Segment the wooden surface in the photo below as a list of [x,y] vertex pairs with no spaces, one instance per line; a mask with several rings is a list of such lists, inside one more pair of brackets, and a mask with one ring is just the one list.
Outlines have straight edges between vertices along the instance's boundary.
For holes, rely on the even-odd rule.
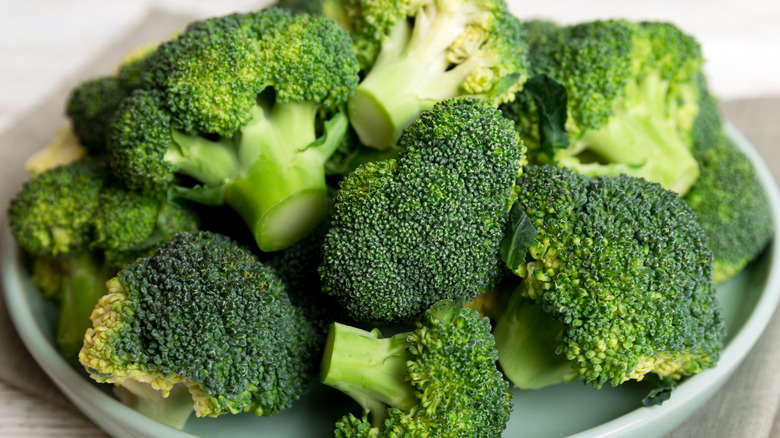
[[[184,0],[114,0],[110,2],[95,0],[54,1],[50,0],[0,0],[0,80],[0,130],[11,126],[16,118],[30,108],[93,57],[106,43],[119,38],[153,7],[161,7],[180,13],[205,16],[249,9],[264,2],[241,0],[192,2]],[[614,0],[597,0],[589,2],[574,0],[527,3],[510,0],[512,11],[523,16],[555,17],[563,23],[610,16],[622,16],[634,19],[657,19],[674,21],[699,38],[710,61],[707,68],[715,92],[725,99],[780,95],[780,29],[780,2],[763,0],[725,0],[705,2],[701,0],[682,2],[672,0],[619,2]],[[106,435],[75,410],[29,395],[0,381],[0,437],[100,437]],[[0,145],[1,151],[14,145]]]
[[96,427],[78,411],[74,409],[67,409],[45,400],[27,394],[0,382],[0,437],[60,437],[67,438],[74,437],[97,438],[108,436]]

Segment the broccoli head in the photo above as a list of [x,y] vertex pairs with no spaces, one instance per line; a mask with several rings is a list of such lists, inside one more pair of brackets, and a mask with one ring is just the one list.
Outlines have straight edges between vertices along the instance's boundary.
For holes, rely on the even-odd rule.
[[430,110],[436,102],[458,97],[475,97],[489,100],[497,105],[510,100],[521,87],[526,75],[525,45],[519,20],[509,13],[503,0],[474,1],[470,0],[417,1],[401,0],[366,1],[362,0],[343,0],[341,9],[332,8],[347,17],[356,55],[365,74],[349,104],[350,121],[364,145],[382,150],[394,145],[404,129],[414,121],[422,111]]
[[82,161],[47,171],[27,183],[11,204],[9,217],[14,237],[30,256],[32,263],[31,281],[47,296],[59,302],[60,312],[56,340],[61,353],[68,359],[75,358],[82,344],[84,333],[90,324],[89,316],[98,300],[106,291],[105,284],[117,270],[141,256],[149,254],[155,246],[175,232],[197,229],[199,221],[194,211],[187,205],[171,201],[163,194],[151,195],[130,191],[114,182],[105,164],[98,161]]
[[[314,330],[302,312],[292,305],[280,279],[250,252],[223,236],[207,232],[177,233],[172,239],[158,247],[153,256],[144,258],[120,271],[108,284],[108,294],[101,298],[92,315],[93,328],[87,331],[79,358],[94,380],[119,384],[138,394],[134,387],[147,384],[166,398],[176,385],[187,387],[196,416],[216,416],[227,413],[252,412],[258,415],[270,415],[285,410],[304,393],[312,366]],[[182,418],[158,418],[162,421],[182,425]]]
[[336,423],[334,433],[337,438],[384,437],[499,437],[504,429],[512,409],[512,395],[508,390],[508,384],[496,366],[497,354],[489,319],[482,317],[474,310],[463,307],[463,300],[453,301],[446,300],[435,304],[424,313],[418,329],[384,338],[376,328],[370,332],[337,323],[331,327],[321,368],[321,381],[348,394],[364,408],[362,419],[348,413]]
[[[266,252],[281,249],[301,239],[328,214],[324,164],[340,143],[348,125],[345,114],[340,110],[357,85],[357,66],[347,33],[330,19],[271,8],[258,12],[217,17],[194,23],[175,39],[164,43],[146,58],[141,88],[124,100],[111,127],[112,168],[127,186],[148,191],[175,180],[188,198],[204,203],[229,205],[240,214],[252,231],[260,248]],[[179,180],[194,180],[195,187]]]
[[517,204],[532,222],[538,233],[524,260],[515,271],[522,279],[497,323],[494,333],[499,351],[499,361],[507,377],[519,388],[535,388],[580,378],[598,388],[605,384],[618,385],[630,379],[640,380],[648,373],[675,380],[701,371],[716,364],[723,346],[725,327],[712,282],[712,254],[695,214],[678,195],[646,180],[627,176],[590,178],[568,169],[551,166],[526,167],[517,185]]
[[714,281],[718,283],[727,280],[738,273],[766,247],[774,232],[769,203],[751,160],[735,146],[725,133],[717,101],[707,90],[703,79],[702,84],[703,89],[699,115],[696,120],[695,130],[694,154],[700,165],[700,176],[684,198],[697,214],[698,219],[708,238],[713,254]]
[[106,166],[95,162],[82,161],[68,165],[55,167],[42,173],[26,183],[10,204],[8,215],[12,235],[20,246],[30,253],[56,257],[74,254],[88,248],[91,243],[94,216],[99,207],[98,197],[108,177]]
[[323,259],[320,271],[324,291],[337,299],[349,316],[357,321],[400,321],[417,316],[436,301],[461,297],[469,299],[483,292],[499,271],[498,249],[510,207],[513,201],[512,187],[520,169],[523,152],[510,123],[488,102],[475,99],[453,99],[436,105],[433,110],[426,112],[404,133],[399,143],[403,150],[398,158],[364,164],[342,181],[335,203],[331,226],[323,245]]
[[652,22],[635,23],[624,20],[603,20],[558,27],[542,23],[535,24],[529,50],[531,69],[529,82],[513,102],[504,106],[507,116],[514,120],[529,149],[529,160],[533,163],[565,166],[590,176],[627,174],[660,183],[669,190],[684,194],[698,177],[698,165],[691,152],[693,140],[693,123],[698,112],[699,94],[697,80],[703,60],[698,42],[670,23]]

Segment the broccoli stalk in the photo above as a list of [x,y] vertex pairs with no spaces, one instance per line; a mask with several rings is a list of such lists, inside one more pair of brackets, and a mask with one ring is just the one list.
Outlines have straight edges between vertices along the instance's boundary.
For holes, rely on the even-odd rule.
[[315,132],[316,106],[308,103],[278,103],[271,108],[259,105],[251,122],[241,130],[238,153],[257,157],[242,176],[235,179],[225,187],[225,200],[250,226],[261,249],[274,250],[289,246],[291,242],[296,242],[311,231],[327,215],[328,205],[327,188],[325,178],[325,162],[335,151],[347,128],[347,119],[343,113],[339,113],[325,123],[325,135],[317,140]]
[[570,361],[556,351],[556,340],[564,328],[564,324],[542,311],[539,305],[515,292],[511,298],[506,309],[497,320],[494,332],[502,370],[507,377],[516,387],[524,389],[537,389],[559,383],[566,383],[576,380],[579,376]]
[[66,273],[63,277],[60,290],[58,295],[60,308],[56,338],[56,342],[59,352],[68,360],[75,360],[83,343],[84,334],[91,325],[90,315],[99,299],[107,292],[106,283],[111,277],[111,272],[107,264],[102,261],[94,252],[85,252],[60,261]]
[[335,151],[347,128],[347,119],[343,113],[338,113],[324,123],[324,136],[316,137],[317,106],[311,103],[270,103],[261,96],[252,112],[252,118],[233,139],[210,140],[198,135],[189,135],[177,130],[172,130],[171,143],[164,155],[165,161],[177,167],[178,173],[195,178],[207,187],[216,188],[216,198],[213,191],[180,191],[184,197],[205,203],[224,203],[234,209],[249,226],[259,247],[266,252],[285,248],[307,235],[327,214],[328,199],[325,177],[325,162]]
[[406,351],[410,346],[407,333],[403,333],[384,339],[377,328],[369,332],[358,328],[338,323],[334,323],[331,327],[326,344],[321,372],[321,382],[338,389],[351,397],[367,411],[372,413],[371,419],[373,427],[379,427],[385,421],[387,407],[392,406],[408,412],[416,403],[414,393],[414,388],[407,380],[406,364],[413,356]]
[[[357,34],[352,35],[359,47],[363,38],[374,39],[379,32],[384,31],[377,56],[368,67],[368,71],[349,103],[350,120],[361,141],[367,146],[382,150],[393,146],[403,130],[423,111],[431,109],[436,102],[456,97],[468,96],[488,99],[497,104],[507,100],[522,86],[525,65],[524,48],[518,20],[507,11],[504,3],[500,0],[485,2],[447,0],[391,5],[379,11],[364,12],[357,20],[372,20],[388,24],[387,28],[375,32],[362,34],[361,29],[371,25],[361,22],[354,24]],[[406,18],[414,19],[412,25]]]
[[[669,82],[661,79],[657,72],[648,74],[640,80],[627,83],[624,90],[625,95],[615,106],[613,114],[602,128],[588,131],[565,152],[558,155],[558,163],[587,175],[612,175],[628,174],[661,183],[666,189],[685,194],[699,175],[699,165],[690,152],[690,146],[681,135],[675,119],[670,116],[666,97],[669,93]],[[596,155],[598,163],[583,161],[579,155],[585,152]]]
[[155,389],[151,385],[126,378],[122,383],[114,388],[114,393],[123,404],[152,419],[177,429],[182,429],[193,412],[192,396],[184,383],[174,384],[167,396],[163,397],[161,392]]

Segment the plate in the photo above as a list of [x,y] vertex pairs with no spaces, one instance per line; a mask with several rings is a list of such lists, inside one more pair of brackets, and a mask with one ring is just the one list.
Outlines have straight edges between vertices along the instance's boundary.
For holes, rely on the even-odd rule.
[[[579,438],[594,437],[660,437],[677,427],[705,403],[725,383],[753,346],[768,323],[780,299],[780,245],[771,244],[761,256],[738,276],[717,287],[729,331],[726,347],[717,366],[682,382],[667,402],[660,406],[641,407],[639,403],[650,387],[642,383],[628,383],[616,388],[607,387],[597,390],[582,384],[558,385],[535,391],[515,391],[515,407],[504,436],[519,436],[540,438],[570,436]],[[108,385],[98,385],[58,356],[53,342],[56,329],[56,309],[40,295],[30,283],[20,253],[7,230],[1,254],[4,286],[9,313],[25,345],[42,368],[83,413],[111,435],[135,437],[213,437],[220,436],[243,437],[328,437],[336,417],[356,408],[356,404],[335,391],[314,382],[311,391],[290,410],[272,417],[257,417],[251,414],[227,415],[215,419],[191,417],[182,432],[156,422],[122,405],[107,390]],[[780,195],[770,172],[753,147],[737,129],[728,124],[727,133],[752,160],[770,201],[775,229],[780,233]]]

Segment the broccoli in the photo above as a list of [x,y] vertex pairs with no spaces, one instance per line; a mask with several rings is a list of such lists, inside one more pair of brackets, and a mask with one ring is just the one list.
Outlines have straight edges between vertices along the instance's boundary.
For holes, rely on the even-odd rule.
[[198,229],[200,218],[189,203],[174,200],[165,192],[143,193],[129,190],[115,183],[105,185],[98,198],[99,207],[93,219],[94,230],[92,247],[101,249],[108,264],[115,269],[119,269],[141,257],[151,255],[157,245],[163,242],[176,232],[191,231]]
[[538,232],[523,261],[514,271],[522,279],[496,323],[494,334],[499,352],[499,362],[506,376],[519,388],[536,388],[580,378],[597,388],[606,383],[617,385],[631,379],[640,380],[649,372],[675,381],[716,364],[723,347],[725,326],[712,282],[712,254],[694,213],[678,195],[644,179],[624,175],[590,178],[569,169],[546,165],[526,167],[517,185],[517,203]]
[[89,316],[97,301],[106,291],[105,284],[118,269],[152,250],[154,246],[175,232],[196,229],[199,219],[188,206],[167,200],[165,196],[154,196],[131,192],[113,182],[106,165],[98,161],[84,161],[54,168],[27,182],[11,203],[9,218],[13,236],[32,258],[31,281],[48,297],[58,302],[60,310],[56,339],[58,348],[65,358],[74,359],[83,341],[83,334],[90,325]]
[[334,433],[337,438],[364,437],[499,437],[505,427],[512,409],[512,395],[508,390],[508,384],[496,367],[497,354],[489,319],[480,317],[476,311],[463,307],[463,299],[456,301],[443,301],[435,304],[423,314],[420,328],[385,338],[375,329],[371,332],[336,323],[331,327],[321,368],[321,381],[349,395],[364,408],[364,416],[359,419],[350,413],[336,423]]
[[513,201],[512,188],[521,166],[523,150],[511,125],[489,102],[476,99],[453,99],[437,104],[431,111],[425,112],[401,137],[399,144],[404,151],[398,158],[364,164],[342,181],[335,203],[331,226],[323,244],[323,259],[320,270],[324,291],[336,298],[349,317],[357,321],[396,322],[415,317],[440,299],[462,297],[469,299],[482,293],[499,271],[498,249],[509,210]]
[[98,207],[98,198],[107,177],[105,166],[91,162],[80,161],[69,165],[53,168],[26,182],[20,191],[10,203],[8,215],[12,235],[20,246],[32,254],[46,254],[54,257],[71,255],[88,248],[91,241],[93,219]]
[[697,80],[703,61],[698,42],[671,24],[658,22],[635,23],[623,20],[603,20],[555,28],[551,23],[535,25],[529,50],[530,78],[514,102],[503,106],[506,116],[514,120],[529,150],[529,161],[535,164],[554,164],[570,168],[590,176],[627,174],[660,183],[666,188],[684,194],[698,177],[698,164],[691,151],[693,140],[693,123],[697,115],[699,98]]
[[699,115],[696,120],[693,152],[700,165],[700,176],[684,198],[697,214],[699,222],[707,235],[713,254],[714,282],[721,283],[737,274],[766,247],[774,232],[769,203],[750,159],[734,145],[724,132],[717,101],[707,90],[706,83],[702,78],[702,97]]
[[66,113],[70,120],[74,131],[80,142],[92,156],[106,153],[107,134],[112,117],[122,101],[126,96],[126,90],[120,83],[119,79],[113,76],[105,76],[86,81],[82,83],[72,91],[66,105]]
[[[353,323],[351,319],[347,317],[336,301],[330,296],[323,292],[318,269],[322,261],[322,248],[325,237],[331,225],[328,217],[316,227],[307,237],[293,245],[281,251],[270,253],[268,258],[262,261],[273,269],[285,285],[292,304],[302,310],[321,336],[318,348],[323,347],[331,322]],[[336,190],[329,186],[330,211],[336,195]]]
[[503,0],[474,1],[470,0],[419,1],[389,0],[375,2],[363,0],[343,0],[342,12],[348,19],[355,52],[365,75],[348,105],[350,121],[364,145],[382,150],[394,145],[404,129],[416,119],[422,111],[430,110],[436,102],[458,97],[475,97],[489,100],[496,105],[511,100],[524,82],[527,67],[522,29],[519,20],[510,14]]
[[341,0],[278,0],[274,6],[290,10],[296,12],[301,12],[318,15],[323,15],[335,20],[347,31],[351,30],[351,25],[344,5]]
[[[340,143],[348,124],[342,108],[357,84],[357,63],[352,52],[348,34],[330,19],[273,8],[258,12],[217,17],[194,23],[175,39],[161,44],[146,60],[140,88],[124,100],[110,129],[109,142],[112,148],[112,169],[126,185],[135,189],[150,190],[173,182],[182,189],[182,195],[196,201],[215,204],[225,203],[238,212],[252,231],[261,250],[270,251],[282,249],[301,239],[328,214],[324,164]],[[193,187],[175,177],[193,178],[199,186]]]
[[[153,406],[160,402],[158,396],[167,397],[176,386],[185,386],[192,398],[192,407],[197,416],[216,416],[227,413],[251,412],[257,415],[271,415],[287,409],[305,392],[313,361],[311,356],[316,337],[312,326],[301,311],[292,305],[280,279],[252,253],[224,236],[204,231],[177,234],[157,248],[153,256],[144,258],[120,271],[108,284],[109,293],[101,298],[92,314],[93,327],[86,332],[79,360],[95,381],[116,383],[140,398],[146,383],[159,392],[147,402]],[[187,418],[163,416],[157,420],[180,427]],[[148,404],[141,397],[140,405]]]

